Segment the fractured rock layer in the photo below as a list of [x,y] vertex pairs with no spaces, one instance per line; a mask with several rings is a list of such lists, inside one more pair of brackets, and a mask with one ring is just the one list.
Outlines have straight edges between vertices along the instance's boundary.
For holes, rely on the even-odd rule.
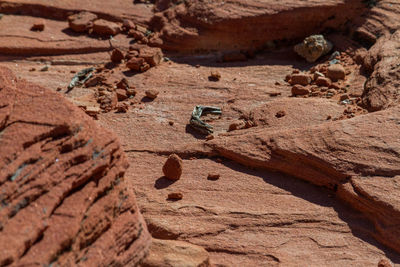
[[109,132],[99,128],[88,116],[56,93],[44,88],[19,80],[6,68],[0,68],[0,161],[0,265],[58,264],[63,265],[101,266],[120,265],[124,266],[138,264],[146,254],[151,241],[145,224],[136,204],[133,188],[126,184],[123,177],[128,165],[126,158],[116,138]]

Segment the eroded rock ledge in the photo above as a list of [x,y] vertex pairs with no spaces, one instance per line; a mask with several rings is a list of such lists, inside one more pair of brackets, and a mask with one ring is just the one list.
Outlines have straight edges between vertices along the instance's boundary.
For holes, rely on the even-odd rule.
[[56,263],[60,265],[109,266],[125,266],[138,264],[145,256],[150,244],[150,236],[137,206],[133,190],[124,181],[124,174],[128,166],[127,161],[118,141],[113,134],[98,127],[93,120],[58,94],[38,86],[19,80],[7,69],[2,67],[0,71],[0,251],[0,265],[38,265]]

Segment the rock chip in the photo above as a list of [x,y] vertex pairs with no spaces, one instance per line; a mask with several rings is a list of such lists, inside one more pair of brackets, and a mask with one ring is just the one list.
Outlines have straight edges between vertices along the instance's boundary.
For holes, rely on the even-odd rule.
[[126,67],[127,67],[131,70],[136,71],[140,71],[141,69],[141,67],[145,61],[143,58],[139,58],[133,57],[126,63]]
[[389,261],[391,260],[385,259],[381,259],[378,264],[378,267],[393,267],[393,264]]
[[298,44],[294,47],[294,51],[298,54],[304,58],[309,62],[314,62],[319,58],[322,56],[327,54],[331,50],[333,46],[330,42],[325,39],[323,35],[312,35],[304,39],[302,43]]
[[161,62],[163,58],[163,54],[160,48],[154,47],[144,47],[146,48],[141,48],[139,51],[139,57],[143,58],[149,65],[153,67],[161,63]]
[[134,191],[131,185],[125,181],[124,174],[128,167],[128,162],[121,146],[114,135],[99,126],[79,108],[56,92],[18,79],[8,69],[0,68],[0,126],[1,130],[0,145],[0,190],[1,194],[0,225],[0,265],[25,266],[48,266],[75,266],[78,260],[84,262],[84,266],[136,266],[146,256],[151,240],[148,231],[136,202]]
[[43,31],[45,28],[45,21],[43,20],[37,20],[39,21],[35,21],[30,30],[33,31]]
[[167,240],[153,239],[150,247],[150,251],[148,257],[143,261],[142,267],[175,267],[179,266],[192,267],[206,267],[210,266],[209,257],[208,252],[203,248],[183,241]]
[[310,84],[311,80],[311,77],[305,73],[297,73],[299,74],[295,74],[291,75],[289,82],[292,85],[297,85],[297,84],[305,86]]
[[93,22],[93,32],[102,36],[109,37],[109,36],[113,36],[119,33],[120,31],[120,26],[117,24],[113,22],[102,19],[98,19]]
[[164,165],[162,169],[164,174],[167,179],[174,180],[179,180],[182,174],[182,162],[181,158],[177,155],[175,154],[171,154],[168,158]]
[[331,84],[331,80],[329,78],[325,77],[318,77],[315,82],[316,85],[324,87],[329,87]]
[[128,80],[125,78],[123,78],[116,84],[117,88],[126,90],[130,88]]
[[117,97],[118,101],[122,101],[128,98],[127,91],[123,89],[117,89],[115,90]]
[[113,50],[111,56],[111,61],[115,63],[120,63],[125,57],[122,51],[121,50],[116,48],[116,49]]
[[97,15],[94,14],[89,12],[82,12],[75,14],[68,17],[69,28],[78,33],[84,32],[93,27],[93,21],[97,19]]
[[221,74],[217,71],[212,71],[209,77],[209,80],[212,81],[219,81],[221,78]]
[[344,80],[346,75],[344,67],[340,64],[333,64],[328,67],[326,76],[332,80],[334,82],[338,81],[339,80]]
[[309,89],[301,85],[294,85],[291,90],[292,95],[296,96],[298,95],[302,96],[303,95],[308,95],[310,93]]
[[208,180],[218,180],[220,178],[220,174],[214,173],[209,173],[207,177]]
[[129,19],[125,19],[123,20],[123,24],[122,26],[125,31],[128,31],[132,29],[135,29],[136,27],[135,23],[131,20]]
[[179,192],[172,192],[174,193],[169,193],[168,195],[168,199],[171,200],[181,200],[183,198],[183,194]]
[[157,97],[159,93],[159,91],[152,89],[148,90],[146,90],[145,93],[148,98],[153,99],[157,98]]

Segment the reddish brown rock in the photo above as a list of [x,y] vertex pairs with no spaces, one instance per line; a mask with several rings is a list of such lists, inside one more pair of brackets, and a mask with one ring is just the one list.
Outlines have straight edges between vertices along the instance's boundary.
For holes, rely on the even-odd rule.
[[286,114],[286,112],[282,110],[278,111],[275,115],[275,117],[280,118],[285,116]]
[[93,32],[100,35],[107,37],[115,35],[119,33],[120,31],[120,26],[117,24],[113,22],[102,19],[98,19],[93,22]]
[[117,89],[115,90],[117,97],[118,101],[122,101],[128,98],[127,91],[123,89]]
[[220,178],[220,174],[214,173],[209,173],[207,177],[208,180],[218,180]]
[[297,73],[299,74],[295,74],[291,75],[289,82],[292,85],[296,85],[298,84],[304,86],[309,85],[311,81],[311,77],[308,75],[304,73]]
[[129,30],[128,35],[132,37],[136,40],[138,40],[138,41],[143,39],[144,37],[145,39],[145,34],[141,32],[134,29],[130,29],[132,30]]
[[140,69],[144,62],[145,62],[143,58],[139,58],[133,57],[126,63],[126,67],[127,67],[131,70],[135,71],[139,71],[142,69]]
[[162,169],[165,176],[167,178],[171,180],[179,180],[182,174],[182,162],[181,158],[177,155],[175,154],[171,154],[168,158],[164,165]]
[[120,49],[114,49],[112,52],[111,57],[111,61],[115,63],[120,63],[125,57],[123,53]]
[[209,80],[212,81],[219,81],[221,78],[221,74],[217,71],[212,71],[209,77]]
[[310,92],[311,91],[307,88],[301,85],[294,85],[291,90],[292,95],[294,96],[301,95],[299,96],[308,95]]
[[172,192],[174,193],[169,193],[168,195],[168,199],[171,200],[181,200],[183,198],[183,194],[179,192]]
[[331,82],[329,78],[325,77],[318,77],[315,82],[316,85],[324,87],[329,87],[331,84]]
[[116,84],[117,88],[126,90],[130,88],[128,80],[126,78],[122,78],[117,84],[117,86]]
[[18,79],[8,70],[0,67],[0,107],[0,126],[1,132],[0,149],[0,185],[2,208],[0,212],[0,265],[26,266],[55,264],[60,265],[74,265],[82,260],[86,266],[117,265],[126,266],[138,264],[147,253],[150,242],[150,237],[136,203],[133,188],[126,183],[123,177],[128,165],[127,160],[119,143],[114,135],[98,126],[94,121],[78,108],[55,92]]
[[400,103],[400,97],[398,93],[399,87],[398,81],[400,80],[400,50],[399,46],[400,38],[400,30],[395,31],[392,35],[384,36],[372,47],[364,61],[364,68],[371,74],[366,83],[365,84],[365,89],[362,96],[362,104],[370,111],[374,111],[381,110]]
[[97,19],[97,17],[95,14],[88,12],[82,12],[75,14],[68,17],[69,28],[78,33],[87,31],[88,29],[92,28],[93,24],[93,21]]
[[379,267],[391,267],[394,265],[387,259],[383,259],[379,261],[378,266]]
[[150,66],[155,66],[161,63],[161,62],[163,58],[163,54],[160,48],[152,47],[147,47],[139,50],[139,57],[143,58]]
[[30,30],[33,31],[43,31],[45,28],[45,21],[43,20],[37,20],[39,21],[35,21]]
[[132,29],[135,29],[136,27],[135,23],[132,20],[128,19],[124,19],[123,22],[123,27],[125,31],[128,31]]
[[339,64],[333,64],[328,67],[326,76],[332,81],[334,82],[345,79],[346,73],[345,75],[345,70],[343,66]]
[[146,90],[145,93],[148,98],[153,99],[157,98],[157,97],[159,93],[159,91],[152,89],[150,90]]

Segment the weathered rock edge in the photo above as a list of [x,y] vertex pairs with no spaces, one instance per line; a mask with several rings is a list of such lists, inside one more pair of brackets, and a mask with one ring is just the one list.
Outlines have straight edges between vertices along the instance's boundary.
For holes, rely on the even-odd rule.
[[400,197],[396,183],[400,182],[400,140],[399,136],[400,126],[400,106],[346,120],[326,123],[305,128],[270,130],[266,128],[254,129],[235,133],[220,139],[219,138],[207,143],[215,152],[225,157],[247,166],[282,172],[318,185],[330,188],[335,191],[338,198],[348,203],[354,208],[364,213],[373,223],[375,227],[375,232],[371,233],[377,240],[400,253]]
[[22,80],[17,80],[10,70],[0,66],[0,238],[0,266],[21,266],[56,263],[60,265],[79,266],[133,266],[138,264],[147,254],[151,241],[146,225],[137,207],[133,189],[125,182],[123,177],[128,165],[126,158],[116,137],[111,133],[101,128],[89,117],[57,93]]

